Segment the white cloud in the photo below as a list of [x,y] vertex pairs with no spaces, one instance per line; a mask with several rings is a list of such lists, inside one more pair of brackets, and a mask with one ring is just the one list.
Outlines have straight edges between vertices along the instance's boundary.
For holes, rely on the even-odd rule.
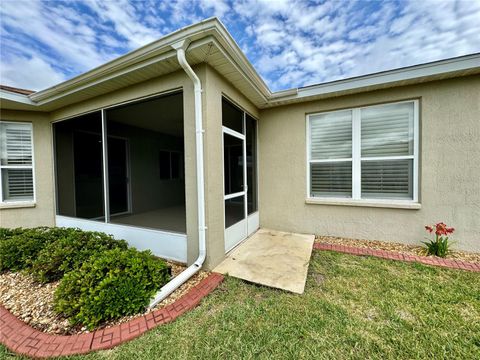
[[[480,51],[480,21],[480,1],[440,0],[390,2],[365,2],[343,1],[310,2],[297,0],[177,0],[161,2],[155,0],[127,1],[86,0],[82,2],[65,2],[15,1],[3,0],[1,8],[1,65],[4,76],[12,85],[25,86],[29,76],[11,71],[11,65],[18,63],[42,68],[54,79],[76,75],[154,40],[167,33],[211,16],[218,16],[231,32],[251,61],[273,90],[300,86],[354,76],[472,53]],[[39,76],[42,80],[31,80],[35,87],[41,88],[52,84],[48,77]]]
[[65,76],[59,71],[54,69],[50,64],[39,58],[16,58],[14,62],[1,63],[0,72],[0,82],[3,84],[7,84],[16,87],[32,90],[40,90],[46,87],[52,86],[65,80]]

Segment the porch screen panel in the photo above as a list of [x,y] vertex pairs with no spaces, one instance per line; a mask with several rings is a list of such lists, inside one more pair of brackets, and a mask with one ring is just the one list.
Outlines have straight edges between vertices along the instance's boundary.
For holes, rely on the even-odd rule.
[[184,156],[183,93],[173,93],[167,95],[144,99],[105,110],[106,132],[108,155],[108,185],[109,221],[115,224],[180,233],[186,233],[185,183]]
[[57,199],[57,214],[67,216],[99,221],[104,221],[103,163],[101,113],[96,112],[60,122],[54,124],[55,150],[55,160]]
[[29,123],[0,122],[0,175],[2,190],[2,195],[1,202],[30,201],[34,200],[33,168],[32,153],[32,125]]

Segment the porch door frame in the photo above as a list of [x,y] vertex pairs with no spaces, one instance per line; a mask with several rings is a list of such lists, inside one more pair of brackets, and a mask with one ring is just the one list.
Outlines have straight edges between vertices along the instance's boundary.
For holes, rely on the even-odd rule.
[[[258,191],[258,120],[250,116],[255,122],[255,144],[254,148],[255,154],[255,164],[251,164],[255,167],[255,177],[254,184],[248,184],[247,170],[248,164],[247,152],[246,131],[247,113],[242,110],[243,114],[243,127],[245,134],[240,133],[226,126],[222,126],[222,153],[225,154],[225,143],[224,145],[225,134],[232,136],[242,141],[243,186],[243,190],[232,194],[225,194],[225,161],[223,161],[223,195],[224,223],[226,226],[226,220],[225,201],[231,199],[243,197],[244,201],[244,216],[242,220],[224,229],[225,252],[226,254],[255,232],[259,227]],[[256,191],[252,193],[257,197],[257,210],[249,214],[248,211],[248,186],[256,186]]]
[[[226,227],[226,218],[227,216],[225,206],[225,201],[237,198],[243,198],[244,209],[243,210],[243,219],[227,228],[225,228],[225,252],[229,251],[248,236],[248,223],[247,219],[248,209],[247,196],[248,189],[246,169],[246,136],[236,131],[222,125],[222,146],[223,154],[225,151],[225,136],[226,134],[242,141],[242,159],[243,169],[242,173],[243,179],[243,189],[242,191],[230,194],[225,194],[225,186],[223,182],[224,194],[223,198],[224,214],[224,223]],[[225,180],[225,163],[224,161],[223,168],[223,177]],[[245,121],[245,115],[244,117],[244,123]]]

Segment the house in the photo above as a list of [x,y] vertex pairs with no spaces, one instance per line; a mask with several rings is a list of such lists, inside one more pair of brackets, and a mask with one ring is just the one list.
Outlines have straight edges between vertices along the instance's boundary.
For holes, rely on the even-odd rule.
[[472,55],[280,92],[271,92],[221,23],[212,18],[177,31],[139,49],[53,87],[34,93],[4,86],[0,89],[1,107],[0,227],[69,226],[106,232],[125,239],[140,249],[150,249],[159,256],[191,264],[206,247],[206,266],[211,269],[224,258],[225,254],[260,227],[297,232],[418,244],[424,237],[424,225],[441,220],[456,228],[455,247],[480,252],[480,54]]

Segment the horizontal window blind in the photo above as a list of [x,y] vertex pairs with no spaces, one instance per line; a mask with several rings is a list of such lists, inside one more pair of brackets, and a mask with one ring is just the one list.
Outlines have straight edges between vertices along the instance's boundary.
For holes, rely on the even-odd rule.
[[416,100],[397,103],[308,115],[309,146],[308,155],[309,197],[345,197],[357,200],[366,199],[417,200],[418,154],[415,131],[418,127],[418,117],[416,113],[418,106]]
[[362,198],[380,198],[403,199],[412,199],[413,195],[413,159],[405,160],[392,160],[370,161],[362,161],[361,171],[362,193]]
[[1,143],[2,143],[1,150],[1,165],[32,165],[31,125],[27,124],[22,124],[6,123],[4,122],[0,123]]
[[1,194],[1,201],[18,201],[33,200],[34,196],[34,190],[32,152],[32,126],[28,123],[22,123],[0,122],[0,168]]
[[33,180],[32,169],[2,169],[3,190],[3,194],[4,200],[29,200],[33,199]]
[[348,110],[323,114],[313,115],[310,118],[310,147],[311,151],[310,155],[312,160],[347,158],[351,158],[352,154],[352,112]]
[[323,163],[315,163],[311,164],[311,196],[328,196],[351,197],[352,193],[352,162],[350,161],[341,162]]
[[361,147],[362,157],[393,156],[398,156],[413,155],[413,103],[398,104],[377,106],[361,109]]

